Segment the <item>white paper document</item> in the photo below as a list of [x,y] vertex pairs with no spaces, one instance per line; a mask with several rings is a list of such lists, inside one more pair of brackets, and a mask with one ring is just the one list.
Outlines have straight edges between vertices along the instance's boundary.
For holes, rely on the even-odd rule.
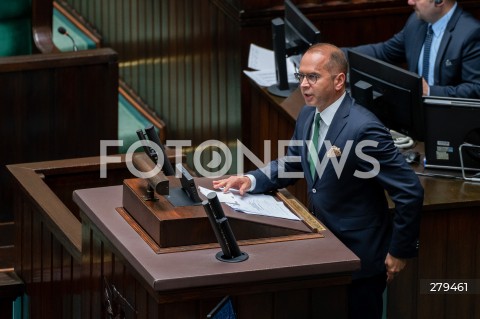
[[276,75],[275,70],[271,71],[272,70],[266,70],[248,71],[244,70],[244,73],[251,78],[254,82],[260,86],[264,87],[268,87],[276,83],[277,83]]
[[248,67],[254,70],[275,70],[275,65],[274,52],[271,50],[263,48],[254,44],[251,44],[250,47],[248,61]]
[[[274,51],[260,47],[251,43],[249,52],[248,67],[253,70],[244,70],[244,73],[248,76],[260,86],[267,87],[273,85],[277,83],[276,73]],[[289,57],[287,60],[287,70],[288,82],[295,83],[296,81],[294,75],[295,69],[295,65]]]
[[222,202],[233,208],[234,210],[243,212],[249,214],[253,214],[295,220],[300,220],[300,218],[294,214],[287,208],[283,202],[276,200],[273,196],[261,194],[246,194],[242,196],[233,191],[226,192],[211,190],[203,187],[199,187],[199,191],[206,196],[209,192],[215,192],[220,202]]

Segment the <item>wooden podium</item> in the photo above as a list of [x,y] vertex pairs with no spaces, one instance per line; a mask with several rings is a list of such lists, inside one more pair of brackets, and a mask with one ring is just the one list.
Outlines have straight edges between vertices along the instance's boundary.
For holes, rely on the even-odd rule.
[[[215,246],[216,239],[204,209],[201,203],[176,205],[172,202],[174,197],[187,197],[178,181],[175,177],[169,177],[171,194],[167,196],[163,196],[156,194],[153,200],[147,199],[148,185],[147,181],[139,178],[126,179],[123,183],[122,200],[122,207],[115,208],[131,225],[141,235],[145,238],[149,238],[147,242],[158,253],[182,250],[199,249]],[[222,204],[222,208],[234,232],[236,238],[242,243],[247,244],[324,237],[320,232],[325,230],[324,226],[299,202],[285,190],[281,190],[272,195],[287,206],[293,208],[293,212],[300,217],[300,221],[245,214],[236,212],[226,204]],[[196,184],[212,190],[212,179],[206,178],[196,179]],[[206,200],[205,196],[200,194],[201,200]]]
[[[83,240],[82,247],[84,278],[90,287],[86,287],[82,296],[82,316],[86,318],[96,318],[104,316],[109,308],[97,301],[107,300],[126,313],[141,318],[205,318],[207,313],[227,294],[232,297],[238,318],[312,318],[317,317],[346,318],[346,286],[350,281],[350,274],[361,266],[359,259],[325,228],[314,228],[309,220],[290,220],[272,217],[250,215],[235,211],[222,203],[223,209],[241,248],[249,257],[246,261],[235,263],[221,262],[214,257],[220,249],[202,205],[175,207],[162,195],[156,195],[158,201],[147,201],[142,196],[146,188],[146,181],[139,179],[126,179],[123,185],[77,190],[72,197],[81,210]],[[302,208],[291,203],[296,200],[284,190],[276,196],[292,207]],[[105,291],[112,291],[112,286],[121,293],[122,298],[105,297]],[[205,178],[196,179],[197,185],[211,188],[212,180]],[[170,188],[179,186],[179,180],[169,176]]]

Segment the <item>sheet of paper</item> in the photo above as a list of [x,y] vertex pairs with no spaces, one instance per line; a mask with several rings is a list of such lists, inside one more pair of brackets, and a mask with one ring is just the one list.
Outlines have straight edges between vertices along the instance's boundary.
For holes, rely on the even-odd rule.
[[224,202],[235,210],[246,213],[287,219],[296,220],[300,220],[300,218],[291,212],[281,201],[277,201],[273,196],[261,194],[246,194],[242,196],[233,192],[224,193],[221,191],[216,191],[201,187],[198,188],[200,192],[205,195],[211,192],[216,192],[220,202]]
[[268,87],[277,83],[276,75],[275,70],[271,71],[272,70],[264,70],[248,71],[244,70],[244,73],[248,76],[256,83],[260,86],[264,87]]
[[[248,76],[260,86],[264,87],[268,87],[277,83],[275,64],[274,51],[260,47],[251,43],[249,52],[248,67],[253,70],[244,70],[244,73]],[[297,57],[287,58],[287,70],[288,82],[295,83],[297,82],[294,76],[295,67],[293,59],[297,59]]]
[[248,62],[248,67],[254,70],[269,70],[275,72],[274,51],[260,47],[252,43],[250,46]]

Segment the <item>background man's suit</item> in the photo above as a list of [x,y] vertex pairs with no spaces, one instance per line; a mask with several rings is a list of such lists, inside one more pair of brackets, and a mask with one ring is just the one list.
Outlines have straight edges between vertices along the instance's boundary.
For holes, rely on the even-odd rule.
[[[285,171],[303,171],[307,182],[309,199],[309,209],[348,247],[361,259],[362,269],[353,275],[354,279],[386,273],[384,262],[387,252],[398,258],[407,258],[415,256],[420,217],[418,213],[423,203],[423,190],[416,176],[396,148],[387,129],[368,111],[354,102],[347,94],[335,115],[325,138],[331,145],[339,148],[343,156],[347,155],[347,141],[354,141],[339,178],[336,173],[331,161],[329,161],[321,177],[317,175],[313,180],[310,174],[306,143],[299,146],[289,146],[287,156],[301,156],[301,162],[284,162],[277,160],[270,163],[272,179],[268,179],[261,169],[250,173],[256,177],[256,186],[252,192],[256,193],[284,187],[294,183],[296,179],[286,179],[278,178],[278,165],[285,165]],[[310,139],[315,107],[305,106],[299,115],[292,140],[306,141]],[[380,171],[376,177],[368,179],[354,177],[355,170],[366,172],[373,171],[372,157],[380,163]],[[370,158],[359,158],[355,153],[356,144],[367,140],[378,141],[378,147],[366,147],[361,150]],[[393,225],[384,193],[385,188],[396,205],[396,211]],[[324,144],[318,153],[320,161],[327,151]],[[333,160],[341,160],[341,155]]]
[[[430,95],[471,98],[480,99],[480,22],[457,6],[451,18],[446,27],[438,52],[434,68],[434,85],[430,87]],[[354,50],[393,64],[401,64],[406,62],[410,71],[417,73],[418,61],[425,38],[428,24],[413,13],[402,30],[387,41],[375,44],[356,46]]]

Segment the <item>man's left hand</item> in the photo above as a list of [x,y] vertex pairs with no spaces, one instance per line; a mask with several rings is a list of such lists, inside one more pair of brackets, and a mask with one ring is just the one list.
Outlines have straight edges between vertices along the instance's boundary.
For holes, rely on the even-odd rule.
[[403,269],[406,265],[407,261],[404,259],[397,258],[393,256],[388,253],[386,259],[385,258],[385,263],[387,271],[387,283],[390,283],[399,272],[403,270]]

